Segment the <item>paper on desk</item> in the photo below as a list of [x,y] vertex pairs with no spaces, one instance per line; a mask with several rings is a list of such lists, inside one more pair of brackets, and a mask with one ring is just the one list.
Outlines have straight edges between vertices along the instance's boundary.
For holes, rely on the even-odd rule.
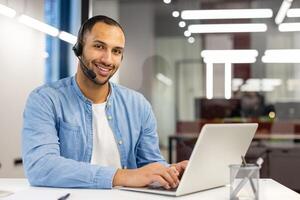
[[42,200],[40,199],[47,200],[55,200],[62,196],[63,196],[69,192],[63,189],[44,188],[29,188],[29,189],[17,192],[3,199],[6,200],[22,200],[26,199],[35,200]]

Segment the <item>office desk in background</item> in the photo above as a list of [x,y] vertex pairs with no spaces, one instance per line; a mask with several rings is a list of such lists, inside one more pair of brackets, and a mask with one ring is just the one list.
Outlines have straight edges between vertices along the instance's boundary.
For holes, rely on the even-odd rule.
[[[177,156],[173,154],[176,153],[176,143],[185,142],[190,142],[190,146],[188,145],[184,145],[188,150],[190,154],[193,150],[193,146],[197,139],[199,135],[199,133],[180,133],[182,134],[178,134],[170,135],[168,138],[168,158],[169,163],[172,163],[177,162],[182,160],[176,160]],[[262,144],[269,141],[285,141],[283,142],[292,141],[300,141],[300,135],[292,134],[256,134],[253,139],[254,142],[258,142]],[[298,145],[294,145],[291,147],[299,147],[300,149],[300,144],[296,144]],[[280,148],[281,145],[276,144],[274,147]],[[288,146],[284,145],[283,148],[287,147]],[[272,147],[272,144],[267,146]],[[189,158],[184,158],[187,159]]]
[[[59,196],[68,193],[72,193],[68,200],[88,200],[111,199],[133,200],[137,199],[142,200],[148,200],[152,199],[163,200],[173,199],[180,200],[191,200],[195,199],[208,200],[229,200],[229,187],[222,187],[192,194],[180,197],[171,197],[159,195],[135,192],[127,191],[123,191],[115,189],[110,190],[92,189],[63,189],[57,188],[35,187],[30,187],[26,179],[6,179],[2,178],[0,181],[0,190],[8,190],[13,191],[17,196],[19,193],[19,198],[14,198],[14,200],[25,200],[29,199],[34,200],[49,200],[55,200]],[[286,187],[271,179],[260,179],[260,200],[300,200],[300,195]],[[25,198],[29,196],[34,198]]]

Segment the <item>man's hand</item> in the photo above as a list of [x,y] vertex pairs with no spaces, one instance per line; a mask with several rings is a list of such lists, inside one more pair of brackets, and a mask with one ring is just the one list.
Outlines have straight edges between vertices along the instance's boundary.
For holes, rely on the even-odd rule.
[[178,163],[173,164],[172,163],[171,168],[175,168],[176,169],[178,173],[178,177],[181,177],[183,173],[187,166],[188,162],[188,160],[183,160],[185,161],[182,161]]
[[118,169],[113,180],[113,186],[119,186],[138,187],[142,187],[150,185],[152,183],[157,182],[162,186],[167,189],[174,188],[178,186],[179,182],[178,175],[178,171],[179,173],[181,168],[182,170],[184,166],[184,164],[177,165],[175,166],[176,170],[174,170],[174,167],[166,167],[163,165],[159,163],[153,163],[137,169]]
[[174,188],[178,186],[179,182],[179,177],[181,177],[189,161],[186,160],[175,164],[172,164],[169,168],[159,163],[153,163],[137,169],[118,169],[114,177],[113,182],[113,186],[118,186],[139,187],[144,187],[150,185],[151,183],[158,182],[162,186],[167,189]]

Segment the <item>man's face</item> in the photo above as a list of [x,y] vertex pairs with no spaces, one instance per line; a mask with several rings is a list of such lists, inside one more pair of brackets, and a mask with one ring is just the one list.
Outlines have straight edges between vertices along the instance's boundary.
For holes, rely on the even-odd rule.
[[82,58],[84,62],[87,66],[95,72],[96,76],[94,82],[100,85],[105,85],[118,69],[120,65],[122,59],[125,43],[125,37],[122,31],[119,27],[105,24],[106,23],[99,22],[94,25],[91,31],[86,33],[84,39],[83,51]]

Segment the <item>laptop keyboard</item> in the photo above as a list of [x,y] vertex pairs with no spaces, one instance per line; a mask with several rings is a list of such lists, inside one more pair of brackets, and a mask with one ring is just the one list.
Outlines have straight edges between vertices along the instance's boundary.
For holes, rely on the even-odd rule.
[[175,191],[178,189],[176,188],[178,187],[174,188],[167,189],[161,186],[154,185],[150,185],[149,184],[148,189],[154,190],[169,191]]

